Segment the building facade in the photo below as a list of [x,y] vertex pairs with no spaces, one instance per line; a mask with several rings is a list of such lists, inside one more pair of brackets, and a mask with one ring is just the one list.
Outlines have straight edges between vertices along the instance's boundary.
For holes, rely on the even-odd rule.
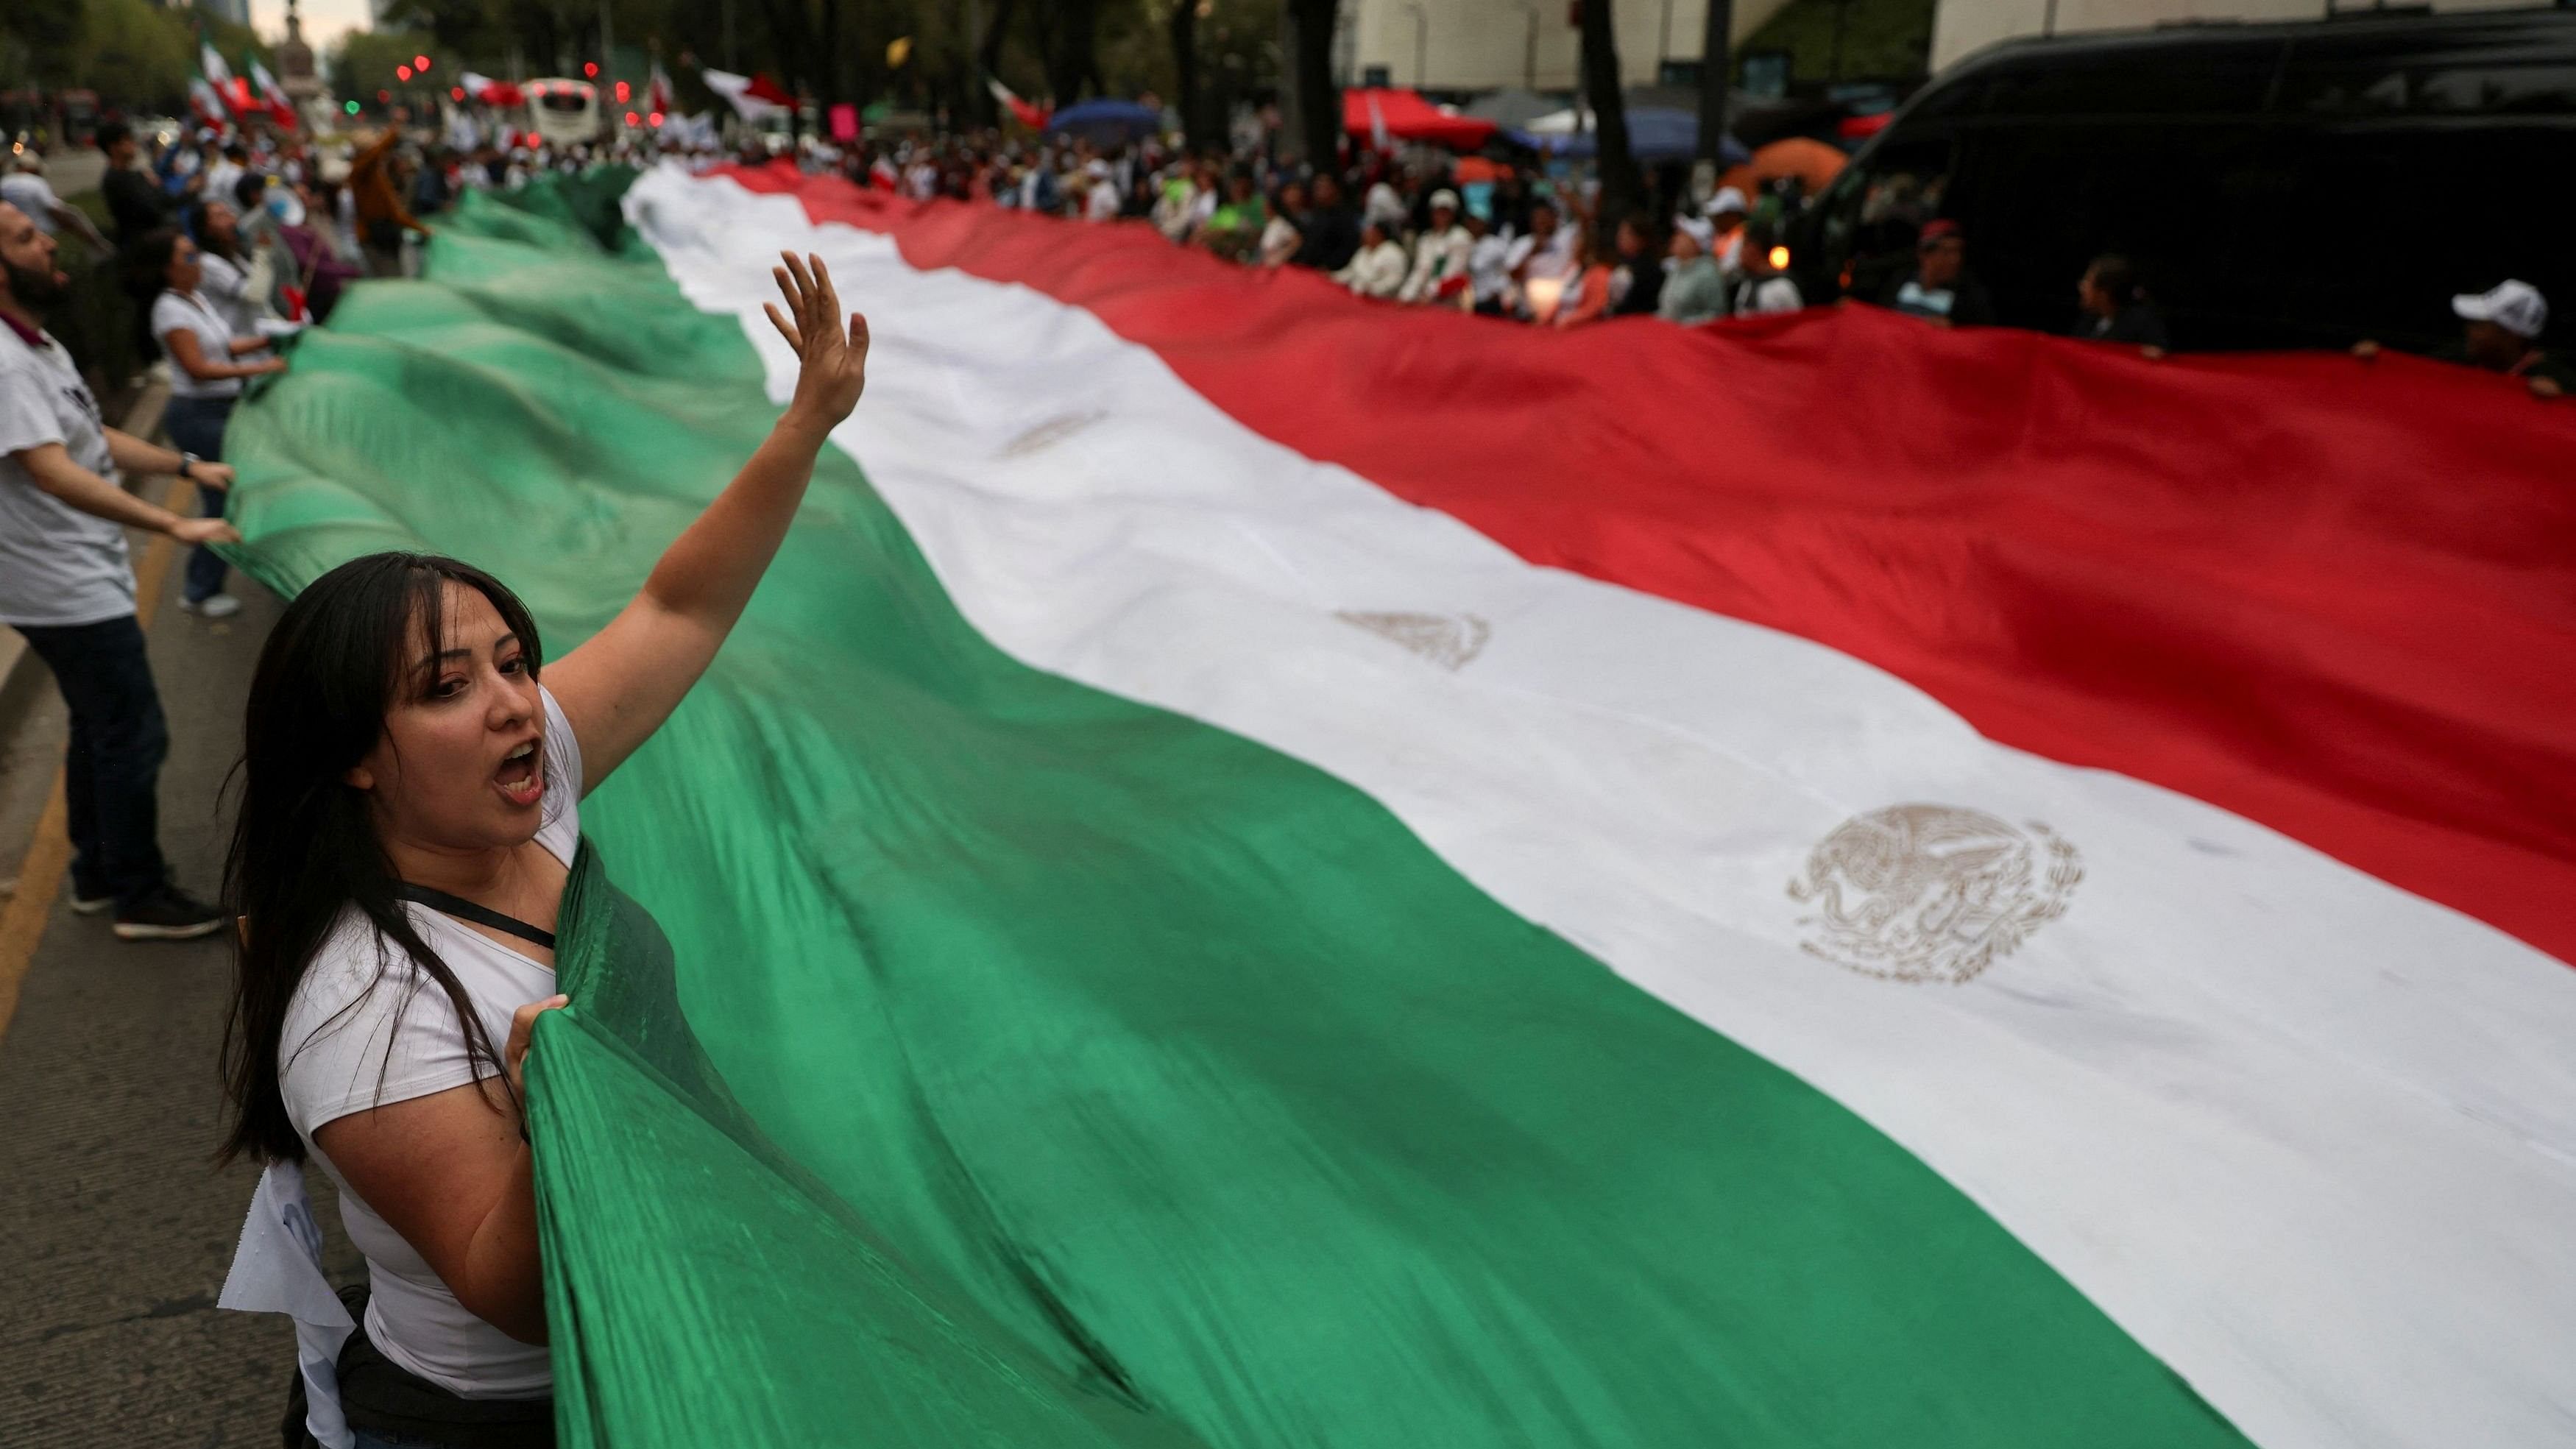
[[[1572,0],[1345,0],[1335,51],[1337,77],[1344,85],[1383,84],[1439,91],[1479,91],[1510,87],[1539,91],[1572,91],[1579,87],[1580,46]],[[1614,23],[1624,87],[1690,83],[1702,52],[1706,0],[1599,0],[1615,4]],[[1776,12],[1786,0],[1736,0],[1730,30],[1738,46]]]
[[[2193,22],[2282,22],[2323,19],[2336,10],[2332,0],[1937,0],[1930,63],[1934,72],[1988,45],[2007,39],[2059,33],[2147,28]],[[2551,0],[2430,0],[2436,11],[2542,7]],[[2357,11],[2372,9],[2369,4],[2350,4],[2342,8]]]

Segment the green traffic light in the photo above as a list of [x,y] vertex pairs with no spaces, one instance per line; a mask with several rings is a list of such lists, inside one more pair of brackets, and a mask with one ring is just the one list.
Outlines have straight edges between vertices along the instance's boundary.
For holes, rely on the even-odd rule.
[[358,102],[352,100],[344,102],[344,109],[347,114],[354,115],[359,113],[360,107]]

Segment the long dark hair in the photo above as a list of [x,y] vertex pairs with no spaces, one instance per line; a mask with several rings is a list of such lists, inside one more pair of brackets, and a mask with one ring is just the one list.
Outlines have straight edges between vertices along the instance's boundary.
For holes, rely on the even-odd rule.
[[[442,652],[446,586],[452,581],[483,594],[519,639],[531,678],[541,664],[538,631],[523,602],[490,575],[454,559],[391,551],[354,559],[323,575],[294,599],[264,645],[251,685],[240,766],[240,807],[225,874],[225,907],[243,923],[235,941],[236,972],[223,1058],[233,1119],[219,1153],[222,1161],[246,1153],[268,1161],[300,1161],[306,1154],[280,1092],[281,1037],[291,1004],[314,954],[347,909],[362,911],[377,933],[447,994],[466,1033],[469,1059],[501,1075],[501,1060],[459,980],[416,931],[395,894],[399,880],[374,827],[367,795],[344,781],[382,737],[389,707],[422,687],[410,669],[416,630],[426,633],[428,654]],[[393,967],[382,957],[371,992]]]
[[148,299],[169,286],[168,271],[182,233],[174,227],[160,227],[146,234],[136,242],[126,262],[130,289],[137,295]]
[[191,204],[182,215],[185,229],[201,252],[217,256],[236,263],[241,261],[239,234],[240,213],[235,211],[235,229],[233,237],[220,239],[215,234],[209,213],[209,202],[219,200],[231,208],[234,204],[231,197],[201,199]]

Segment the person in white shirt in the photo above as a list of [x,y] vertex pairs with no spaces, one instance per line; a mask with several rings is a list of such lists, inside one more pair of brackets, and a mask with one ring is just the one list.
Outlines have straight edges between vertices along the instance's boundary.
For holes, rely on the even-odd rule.
[[1466,223],[1472,238],[1468,264],[1475,311],[1481,314],[1502,315],[1508,312],[1511,287],[1511,256],[1516,240],[1507,232],[1495,232],[1486,218],[1471,212]]
[[1261,266],[1274,268],[1285,265],[1304,243],[1302,223],[1306,207],[1305,191],[1301,184],[1292,179],[1281,185],[1274,206],[1264,225],[1258,248],[1258,261]]
[[1512,282],[1511,301],[1515,311],[1528,318],[1551,314],[1566,285],[1575,279],[1574,230],[1562,225],[1556,203],[1542,198],[1533,202],[1530,211],[1531,233],[1514,241],[1505,259]]
[[[264,338],[236,335],[227,316],[201,288],[205,273],[197,247],[184,234],[162,230],[140,240],[134,260],[144,275],[155,276],[164,284],[149,313],[150,330],[171,364],[170,398],[162,424],[185,456],[220,462],[229,419],[247,378],[285,371],[285,360],[274,356],[238,360],[266,349]],[[182,609],[220,619],[238,611],[239,601],[222,591],[227,565],[211,548],[199,547],[188,559],[182,593]],[[224,489],[201,486],[198,491],[202,514],[220,519],[227,501]]]
[[255,323],[262,310],[261,299],[251,296],[250,279],[253,263],[243,244],[238,217],[233,205],[210,198],[189,209],[187,227],[197,243],[197,261],[202,275],[197,291],[224,317],[235,337],[257,336]]
[[102,424],[97,403],[63,346],[43,330],[38,313],[64,300],[70,279],[55,266],[56,241],[13,205],[0,202],[0,622],[15,628],[47,666],[68,708],[72,727],[64,767],[71,910],[82,917],[114,909],[114,935],[126,941],[197,938],[223,929],[227,914],[175,888],[157,842],[158,774],[169,744],[166,724],[136,616],[135,581],[124,529],[145,528],[183,543],[238,542],[239,534],[219,518],[187,519],[117,485],[117,469],[180,474],[210,489],[230,484],[229,467],[193,461]]
[[1203,188],[1198,184],[1195,167],[1183,159],[1168,168],[1161,183],[1151,215],[1152,222],[1164,236],[1177,243],[1186,242],[1193,229],[1191,212]]
[[1363,221],[1373,220],[1384,226],[1390,236],[1398,235],[1406,225],[1409,209],[1403,197],[1389,181],[1381,179],[1370,186],[1363,199]]
[[241,176],[245,173],[248,150],[238,139],[224,147],[208,164],[202,186],[198,193],[199,197],[230,199]]
[[1738,279],[1731,288],[1731,312],[1737,316],[1771,315],[1799,311],[1805,306],[1801,291],[1793,279],[1772,265],[1772,253],[1778,240],[1767,224],[1749,225],[1743,230]]
[[7,176],[0,176],[0,201],[14,206],[27,215],[39,230],[51,236],[68,230],[103,256],[113,249],[86,214],[62,201],[46,181],[42,156],[31,144],[18,158],[14,169]]
[[[366,1258],[371,1295],[359,1322],[368,1349],[410,1376],[399,1423],[354,1380],[341,1382],[339,1408],[361,1443],[551,1442],[549,1331],[522,1063],[542,1012],[568,1004],[557,988],[553,932],[564,922],[579,837],[578,803],[655,732],[711,663],[785,538],[831,430],[851,413],[865,385],[865,319],[844,312],[821,259],[788,257],[771,319],[800,361],[793,395],[765,443],[661,557],[634,600],[581,646],[549,662],[525,606],[498,581],[458,561],[402,552],[363,556],[322,575],[290,604],[262,647],[245,716],[239,820],[229,864],[241,932],[230,1012],[225,1155],[317,1164],[336,1184],[347,1236]],[[615,913],[621,932],[653,935],[650,917],[588,864],[579,900]],[[296,1265],[254,1252],[234,1267],[265,1293]]]
[[1745,194],[1737,187],[1727,186],[1718,189],[1703,209],[1711,234],[1702,241],[1703,249],[1717,264],[1722,274],[1732,275],[1738,270],[1744,237],[1743,231],[1750,208]]
[[1389,237],[1387,228],[1380,222],[1372,220],[1364,223],[1361,246],[1346,266],[1330,275],[1358,296],[1393,299],[1406,281],[1407,265],[1403,247]]
[[1468,286],[1467,275],[1474,240],[1468,230],[1457,223],[1458,199],[1454,192],[1443,188],[1430,199],[1430,224],[1416,239],[1413,266],[1399,293],[1399,299],[1407,303],[1440,302],[1455,304]]
[[1122,200],[1110,167],[1105,161],[1093,160],[1086,169],[1087,188],[1084,194],[1083,219],[1090,222],[1114,221],[1120,214]]

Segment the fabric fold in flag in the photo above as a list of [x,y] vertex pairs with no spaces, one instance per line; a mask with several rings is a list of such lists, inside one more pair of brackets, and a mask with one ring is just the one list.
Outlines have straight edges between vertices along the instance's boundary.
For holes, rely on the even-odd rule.
[[[564,907],[569,1011],[546,1022],[531,1069],[562,1429],[570,1443],[834,1442],[860,1422],[883,1444],[2331,1445],[2533,1440],[2576,1398],[2552,1330],[2570,1296],[2576,976],[2532,946],[2201,797],[1997,744],[1899,674],[1829,639],[1586,568],[1590,541],[1657,536],[1658,520],[1605,505],[1564,530],[1565,567],[1383,453],[1335,454],[1227,390],[1239,359],[1273,358],[1279,395],[1339,398],[1328,340],[1407,321],[1348,301],[1260,326],[1263,291],[1304,308],[1304,278],[1212,277],[1168,248],[1162,286],[1236,334],[1179,338],[1078,281],[1121,277],[1122,256],[1068,251],[1058,271],[1002,265],[1022,223],[985,210],[846,215],[841,191],[772,195],[658,171],[625,195],[630,230],[569,189],[473,197],[433,243],[427,281],[362,287],[234,423],[247,565],[282,589],[368,548],[433,547],[490,567],[526,594],[557,654],[603,623],[764,433],[793,371],[757,307],[776,250],[819,251],[874,334],[870,389],[737,634],[673,722],[584,807],[597,844]],[[1515,351],[1449,332],[1458,389],[1518,385]],[[1760,519],[1793,503],[1701,474],[1703,515]],[[666,955],[593,879],[602,859],[669,936]]]

